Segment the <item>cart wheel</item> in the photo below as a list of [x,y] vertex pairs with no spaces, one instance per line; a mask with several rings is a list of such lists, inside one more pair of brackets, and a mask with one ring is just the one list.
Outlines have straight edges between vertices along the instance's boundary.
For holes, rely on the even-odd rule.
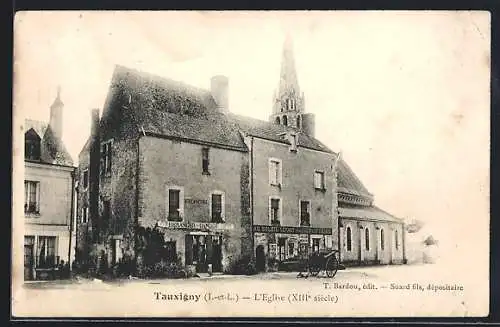
[[338,260],[335,256],[331,256],[331,257],[327,259],[326,266],[326,273],[329,278],[333,278],[336,274],[339,267],[339,264]]

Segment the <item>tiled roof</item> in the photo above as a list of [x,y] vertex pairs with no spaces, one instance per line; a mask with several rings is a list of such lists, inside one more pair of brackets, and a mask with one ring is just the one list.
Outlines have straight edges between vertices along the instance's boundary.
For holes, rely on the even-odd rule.
[[392,222],[403,223],[403,219],[398,218],[375,206],[355,206],[349,207],[339,206],[339,214],[341,218],[367,219],[375,221],[384,222]]
[[241,130],[250,135],[261,138],[281,143],[290,144],[288,140],[283,135],[288,131],[293,131],[297,132],[298,138],[297,140],[298,146],[328,153],[335,153],[325,145],[316,139],[301,132],[297,129],[274,124],[269,122],[253,118],[232,114],[228,114],[229,119],[233,121]]
[[62,165],[73,166],[73,160],[70,155],[61,139],[55,136],[51,128],[47,123],[35,120],[27,119],[25,121],[25,130],[26,132],[32,129],[37,133],[41,140],[40,149],[40,162],[44,163]]
[[372,197],[372,195],[363,184],[344,160],[340,160],[338,167],[338,181],[339,191],[353,194],[363,196]]

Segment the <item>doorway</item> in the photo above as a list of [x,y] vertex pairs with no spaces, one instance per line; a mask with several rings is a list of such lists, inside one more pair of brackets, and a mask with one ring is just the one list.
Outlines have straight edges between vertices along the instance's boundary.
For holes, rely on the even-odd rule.
[[25,236],[24,247],[24,280],[33,280],[34,251],[35,236]]
[[220,236],[211,236],[211,255],[210,262],[212,265],[212,271],[215,272],[222,272],[222,237]]
[[265,271],[265,255],[264,246],[262,245],[258,245],[256,248],[256,268],[258,272],[262,272]]

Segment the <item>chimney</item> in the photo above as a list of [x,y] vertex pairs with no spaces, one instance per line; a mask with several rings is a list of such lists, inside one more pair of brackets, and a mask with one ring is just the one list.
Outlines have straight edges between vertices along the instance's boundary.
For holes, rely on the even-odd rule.
[[91,129],[90,134],[92,138],[94,138],[98,135],[99,131],[100,120],[99,113],[99,109],[92,109],[91,112]]
[[302,114],[302,131],[306,134],[312,137],[315,137],[315,115],[312,113],[304,113],[306,114]]
[[227,113],[229,109],[228,88],[228,78],[222,75],[218,75],[211,78],[211,93],[216,103],[218,110],[223,113]]
[[62,139],[62,127],[63,113],[63,109],[64,105],[60,98],[60,91],[61,91],[60,87],[58,87],[57,94],[57,96],[50,108],[50,119],[49,124],[55,136],[61,139]]

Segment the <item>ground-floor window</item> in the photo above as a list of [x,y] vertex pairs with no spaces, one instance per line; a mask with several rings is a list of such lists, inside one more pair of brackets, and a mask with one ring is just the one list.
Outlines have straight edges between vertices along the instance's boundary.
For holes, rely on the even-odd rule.
[[177,258],[176,245],[176,241],[167,241],[165,244],[165,260],[168,262],[175,262],[175,261]]
[[43,268],[48,267],[46,268],[55,266],[58,262],[58,258],[56,256],[56,236],[39,236],[38,239],[38,247],[37,245],[38,251],[37,255],[38,261],[38,266]]
[[286,242],[286,238],[279,238],[278,241],[278,260],[283,261],[286,259],[286,250],[285,246]]
[[312,251],[315,252],[319,252],[320,248],[320,240],[322,239],[318,238],[313,238],[312,240],[313,242],[312,247]]

